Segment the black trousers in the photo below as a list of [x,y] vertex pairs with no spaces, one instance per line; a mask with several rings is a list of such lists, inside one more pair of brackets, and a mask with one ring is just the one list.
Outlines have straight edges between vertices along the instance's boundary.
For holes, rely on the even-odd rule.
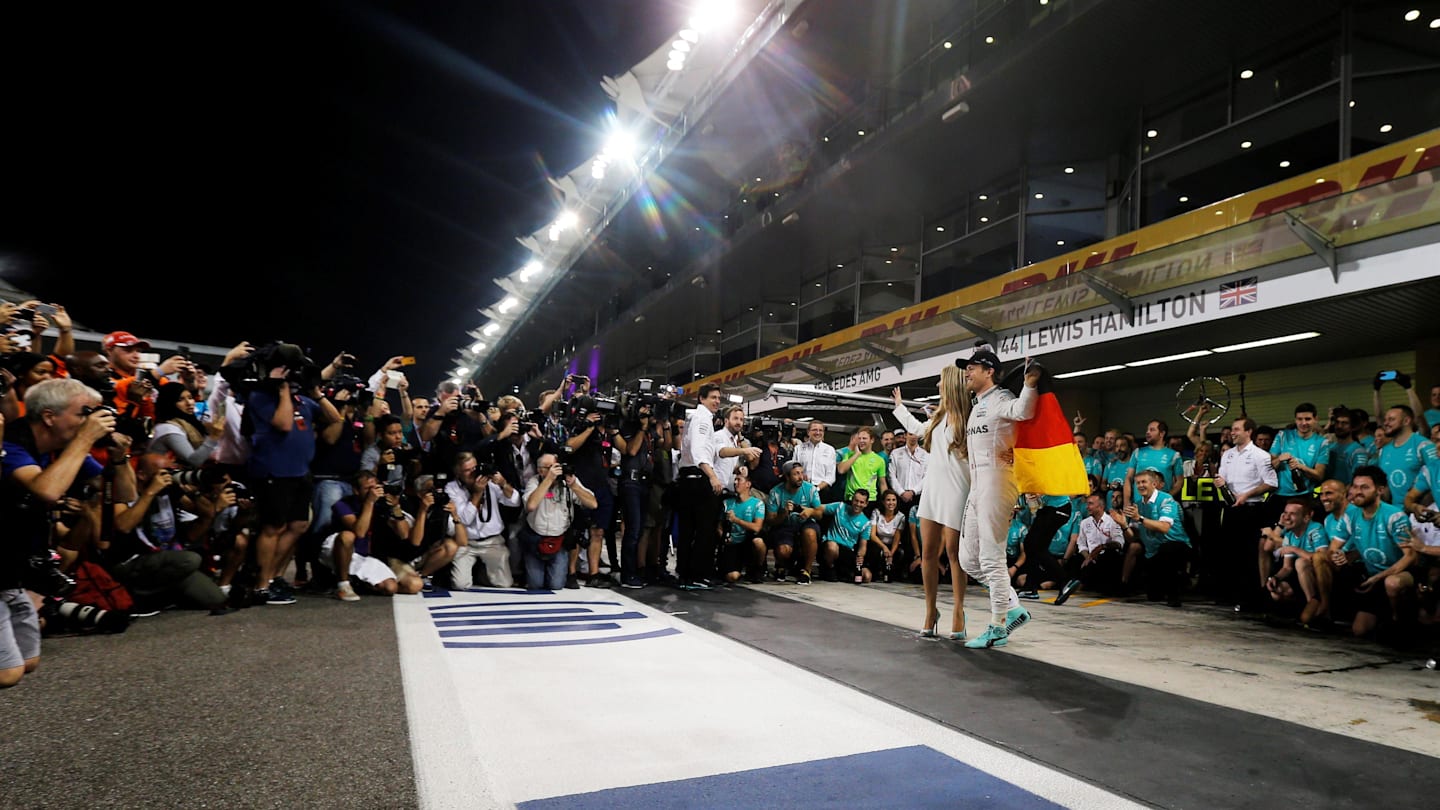
[[1107,593],[1118,592],[1123,568],[1124,550],[1107,548],[1099,552],[1090,565],[1084,567],[1082,557],[1077,553],[1065,567],[1066,573],[1072,578],[1079,578],[1086,589]]
[[1049,550],[1050,544],[1056,534],[1072,517],[1072,506],[1068,504],[1062,507],[1044,506],[1036,513],[1024,542],[1024,548],[1027,560],[1026,571],[1031,575],[1027,580],[1027,589],[1037,589],[1042,582],[1053,582],[1063,584],[1067,578],[1061,566]]
[[1269,523],[1271,510],[1266,503],[1247,503],[1242,505],[1226,507],[1223,513],[1216,560],[1220,566],[1219,577],[1221,588],[1218,595],[1222,602],[1230,604],[1244,604],[1258,591],[1257,546],[1260,530]]
[[1186,544],[1177,542],[1168,542],[1161,545],[1154,556],[1146,558],[1143,565],[1148,598],[1153,601],[1164,599],[1179,599],[1184,591],[1187,578],[1186,570],[1190,549]]
[[719,500],[713,491],[709,480],[702,475],[695,477],[682,470],[673,497],[677,523],[676,551],[677,555],[677,575],[683,583],[709,577],[715,563],[715,544],[718,522]]

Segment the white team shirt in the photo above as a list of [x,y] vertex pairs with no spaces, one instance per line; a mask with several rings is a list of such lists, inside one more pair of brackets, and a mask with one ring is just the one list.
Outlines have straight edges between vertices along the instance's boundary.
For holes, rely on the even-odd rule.
[[1277,473],[1271,465],[1270,454],[1255,445],[1253,441],[1242,447],[1233,447],[1224,453],[1220,461],[1219,474],[1237,495],[1254,490],[1263,483],[1273,486],[1278,486]]

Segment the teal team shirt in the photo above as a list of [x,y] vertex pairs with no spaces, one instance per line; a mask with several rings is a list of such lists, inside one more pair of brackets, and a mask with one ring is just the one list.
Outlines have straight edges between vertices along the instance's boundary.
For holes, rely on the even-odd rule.
[[1352,481],[1355,470],[1371,462],[1370,453],[1363,444],[1352,439],[1341,444],[1332,438],[1326,440],[1322,452],[1327,464],[1326,476],[1348,484]]
[[1374,576],[1384,571],[1400,560],[1403,555],[1403,546],[1408,543],[1411,535],[1409,518],[1400,508],[1381,501],[1373,518],[1368,518],[1357,508],[1345,550],[1358,552],[1369,575]]
[[[737,519],[752,522],[756,520],[763,520],[766,515],[766,503],[752,493],[745,501],[739,501],[735,498],[727,498],[724,502],[724,512],[733,512]],[[754,534],[741,525],[727,521],[729,542],[733,544],[743,542]]]
[[862,539],[868,539],[871,532],[871,520],[862,512],[855,514],[850,512],[848,504],[842,503],[832,503],[824,507],[825,513],[834,520],[825,533],[824,542],[834,542],[848,549],[855,549]]
[[1094,455],[1085,455],[1083,459],[1084,466],[1087,476],[1092,476],[1098,478],[1103,478],[1105,465],[1103,460]]
[[[1183,460],[1179,453],[1167,447],[1155,449],[1147,445],[1137,449],[1132,453],[1130,467],[1136,474],[1148,470],[1160,473],[1164,480],[1161,488],[1168,492],[1176,481],[1184,477]],[[1141,499],[1137,488],[1132,488],[1132,499],[1137,502]]]
[[1010,523],[1006,541],[1006,553],[1008,560],[1018,558],[1029,529],[1028,524],[1022,519],[1020,515],[1016,515]]
[[1324,522],[1324,530],[1327,538],[1332,544],[1337,541],[1347,544],[1353,532],[1355,518],[1362,514],[1360,508],[1352,504],[1348,504],[1339,518],[1327,513]]
[[[1282,430],[1272,444],[1271,453],[1273,457],[1288,453],[1306,466],[1313,468],[1319,463],[1325,463],[1327,459],[1324,451],[1326,442],[1320,433],[1313,433],[1308,437],[1301,437],[1298,431],[1290,430]],[[1281,496],[1294,496],[1308,493],[1313,489],[1314,483],[1310,478],[1304,478],[1310,484],[1302,488],[1296,486],[1287,464],[1277,469],[1278,491]]]
[[1436,458],[1436,449],[1434,444],[1423,438],[1417,433],[1412,433],[1409,439],[1402,444],[1397,445],[1392,442],[1381,449],[1378,455],[1378,465],[1386,474],[1389,486],[1390,496],[1386,500],[1391,504],[1403,503],[1404,496],[1413,485],[1420,470]]
[[1190,546],[1190,541],[1184,529],[1181,508],[1178,502],[1166,492],[1157,490],[1149,500],[1138,501],[1137,505],[1141,516],[1152,521],[1169,520],[1170,524],[1168,531],[1156,532],[1142,526],[1139,531],[1140,538],[1145,550],[1146,559],[1152,558],[1164,543],[1177,542]]
[[1307,526],[1306,530],[1299,536],[1288,530],[1283,532],[1283,539],[1286,545],[1293,546],[1308,553],[1327,548],[1329,543],[1326,533],[1320,525],[1312,521]]
[[817,489],[811,482],[803,481],[793,494],[783,482],[771,490],[766,506],[768,514],[786,514],[784,524],[790,526],[798,526],[804,521],[802,517],[789,511],[789,504],[794,503],[803,508],[815,508],[821,505]]
[[[1127,473],[1132,467],[1133,459],[1123,459],[1113,458],[1105,465],[1104,481],[1108,487],[1117,484],[1124,485]],[[1120,509],[1122,499],[1119,492],[1107,492],[1107,508]]]
[[1068,550],[1070,541],[1078,533],[1080,524],[1085,516],[1084,504],[1082,499],[1076,497],[1065,499],[1070,503],[1071,511],[1070,519],[1056,533],[1048,549],[1052,556],[1063,557]]

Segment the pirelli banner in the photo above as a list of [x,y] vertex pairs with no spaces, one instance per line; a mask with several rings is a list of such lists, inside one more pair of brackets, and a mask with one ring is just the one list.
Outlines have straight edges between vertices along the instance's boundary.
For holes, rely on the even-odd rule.
[[[1031,328],[1020,344],[1000,347],[1000,354],[1044,348],[1044,343],[1080,343],[1132,328],[1136,325],[1089,313],[1106,302],[1077,276],[1068,284],[1070,275],[1091,269],[1102,279],[1114,279],[1131,299],[1145,302],[1135,317],[1148,324],[1163,318],[1181,320],[1206,303],[1195,296],[1194,286],[1310,253],[1277,213],[1291,211],[1309,227],[1337,246],[1421,227],[1435,217],[1440,184],[1429,182],[1440,162],[1439,129],[1185,214],[928,300],[700,380],[724,383],[779,370],[805,359],[837,378],[875,363],[879,356],[859,346],[883,344],[883,350],[911,355],[955,342],[958,322],[980,323],[1013,340],[1016,323]],[[1212,311],[1253,304],[1256,289],[1242,279],[1214,285]],[[1044,337],[1032,328],[1046,321]],[[1373,194],[1361,190],[1387,183]],[[1193,288],[1180,296],[1173,295],[1181,287]],[[1391,182],[1413,177],[1414,182]]]

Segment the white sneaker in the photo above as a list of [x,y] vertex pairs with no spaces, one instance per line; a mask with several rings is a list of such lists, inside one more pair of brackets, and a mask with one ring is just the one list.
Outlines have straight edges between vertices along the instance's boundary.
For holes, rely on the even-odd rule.
[[344,581],[338,585],[336,593],[337,598],[343,601],[352,602],[359,601],[361,597],[356,593],[350,582]]
[[231,591],[232,587],[231,585],[221,585],[223,586],[218,586],[222,593],[227,597],[229,596]]

